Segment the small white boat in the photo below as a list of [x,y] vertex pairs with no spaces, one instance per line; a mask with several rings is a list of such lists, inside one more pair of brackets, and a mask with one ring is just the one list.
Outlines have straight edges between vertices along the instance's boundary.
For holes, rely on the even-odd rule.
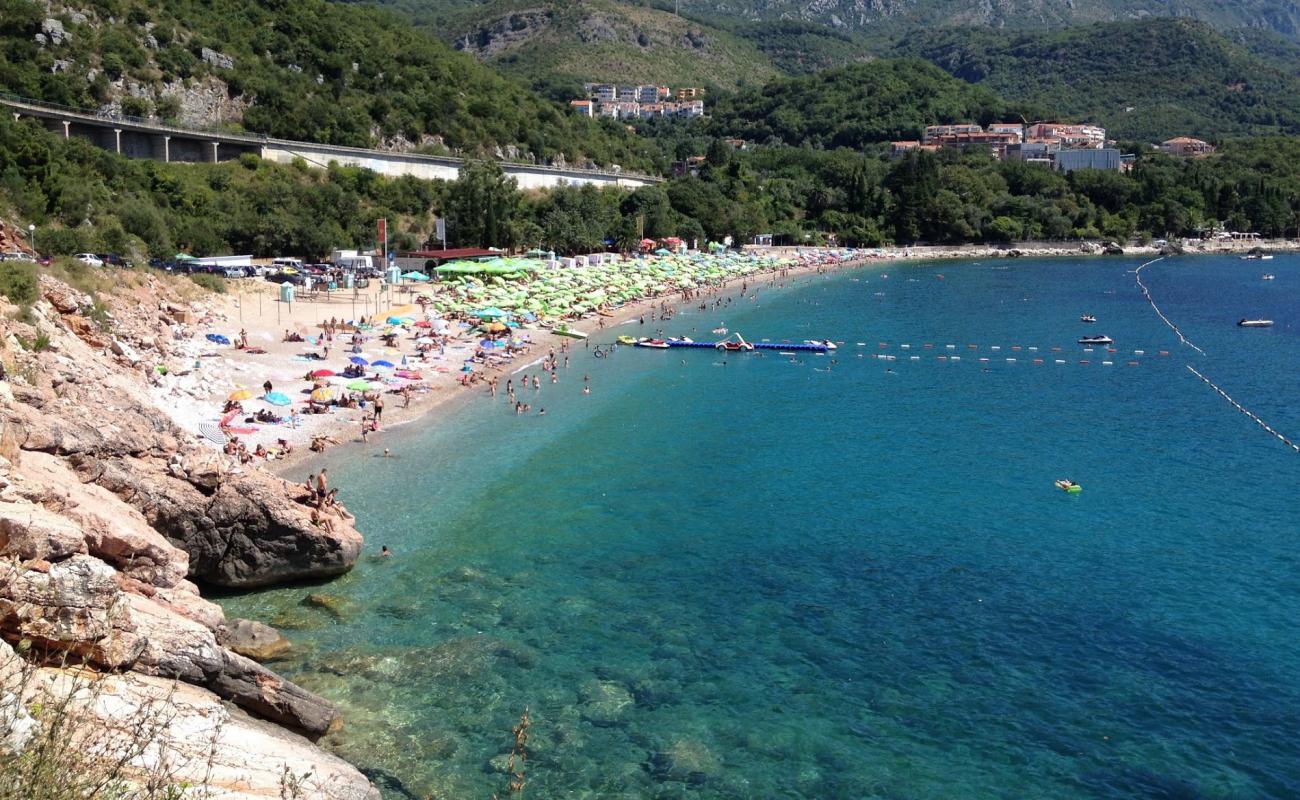
[[1271,327],[1275,323],[1271,320],[1263,319],[1246,319],[1242,318],[1237,324],[1238,327],[1249,328],[1260,328]]
[[1275,257],[1271,254],[1254,253],[1239,257],[1242,260],[1271,260]]
[[670,345],[666,341],[659,339],[642,339],[637,341],[635,346],[639,347],[655,349],[669,349]]
[[837,345],[830,340],[805,340],[804,344],[819,345],[823,346],[828,350],[837,350]]
[[1262,279],[1267,281],[1274,280],[1275,278],[1276,277],[1272,274],[1263,274]]
[[1084,323],[1094,323],[1097,321],[1095,316],[1087,314],[1081,316],[1080,321]]
[[1086,345],[1108,345],[1113,344],[1113,340],[1110,336],[1088,336],[1082,337],[1077,340],[1079,344]]
[[588,334],[578,330],[569,328],[564,325],[553,327],[552,334],[578,339],[586,339]]

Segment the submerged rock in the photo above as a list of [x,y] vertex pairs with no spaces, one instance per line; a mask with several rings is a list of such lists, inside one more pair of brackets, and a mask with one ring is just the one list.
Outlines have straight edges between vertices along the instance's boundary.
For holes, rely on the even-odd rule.
[[605,681],[590,681],[581,688],[580,693],[581,700],[580,712],[583,719],[596,726],[603,727],[617,725],[626,711],[633,706],[634,701],[630,692],[621,684]]
[[337,596],[323,593],[313,593],[306,596],[301,603],[304,607],[319,609],[325,611],[338,621],[343,621],[349,616],[350,606],[349,602]]
[[718,776],[722,769],[721,761],[704,743],[693,739],[680,739],[673,741],[666,749],[655,752],[651,757],[647,768],[660,781],[678,781],[695,784],[702,783]]
[[219,639],[224,646],[239,654],[260,662],[271,660],[291,650],[290,641],[273,628],[261,623],[244,619],[233,619],[218,631]]

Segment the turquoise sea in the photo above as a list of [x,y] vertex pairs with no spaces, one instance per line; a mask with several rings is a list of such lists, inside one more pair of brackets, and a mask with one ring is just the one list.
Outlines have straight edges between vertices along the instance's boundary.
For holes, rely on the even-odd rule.
[[[1136,289],[1137,258],[897,264],[799,279],[794,286],[749,285],[758,298],[603,332],[594,342],[655,329],[702,339],[719,324],[755,339],[831,338],[845,343],[830,357],[625,349],[599,360],[577,343],[572,367],[523,398],[547,414],[516,417],[503,400],[474,402],[437,426],[410,425],[328,463],[374,554],[386,543],[396,556],[365,560],[343,579],[223,599],[227,612],[283,626],[296,648],[280,671],[341,705],[347,726],[327,744],[366,770],[389,797],[482,798],[505,794],[504,757],[521,711],[531,714],[526,797],[561,798],[1300,798],[1300,456],[1232,407],[1184,368],[1190,363],[1284,435],[1300,435],[1300,256],[1264,262],[1205,256],[1167,259],[1141,273],[1158,304],[1206,354],[1181,346]],[[1112,335],[1118,353],[1082,353],[1077,336]],[[1240,317],[1272,317],[1273,329],[1239,330]],[[310,592],[329,594],[332,611],[301,604]],[[1070,496],[1052,486],[1062,476],[1084,485]]]

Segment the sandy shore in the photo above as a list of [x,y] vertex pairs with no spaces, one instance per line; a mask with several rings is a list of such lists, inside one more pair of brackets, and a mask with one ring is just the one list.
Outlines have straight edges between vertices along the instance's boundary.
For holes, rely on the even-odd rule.
[[[281,303],[277,286],[255,278],[231,282],[229,294],[213,300],[198,323],[199,336],[176,343],[175,356],[154,391],[157,400],[183,428],[196,433],[214,430],[223,401],[241,387],[260,398],[264,381],[298,401],[308,372],[321,368],[339,368],[348,361],[346,334],[334,341],[328,360],[306,360],[303,353],[320,347],[282,341],[287,330],[316,338],[324,321],[407,314],[421,316],[410,292],[372,286],[364,290],[341,290],[324,299]],[[445,352],[419,364],[414,361],[414,335],[403,336],[393,350],[368,341],[362,354],[366,359],[385,358],[396,363],[405,355],[425,379],[414,387],[408,408],[397,394],[385,394],[382,430],[361,441],[362,409],[332,408],[328,414],[299,415],[296,426],[288,424],[288,408],[273,408],[257,398],[244,402],[245,411],[231,424],[246,431],[238,435],[251,451],[259,444],[274,450],[280,438],[292,444],[293,453],[277,459],[253,463],[294,479],[307,463],[362,447],[381,452],[388,434],[419,419],[449,417],[458,405],[491,396],[485,380],[468,387],[460,385],[461,366],[475,351],[479,335],[464,329],[447,344]],[[679,293],[644,299],[623,305],[601,318],[591,314],[573,326],[592,335],[593,342],[613,340],[613,328],[627,320],[723,296],[745,284],[768,285],[777,273],[767,271],[738,277],[684,302]],[[1009,248],[987,246],[923,247],[866,250],[862,258],[821,266],[793,266],[780,272],[785,281],[818,272],[855,268],[867,265],[937,260],[1007,258]],[[513,372],[567,346],[579,353],[584,349],[582,341],[556,335],[541,326],[521,330],[530,341],[527,350],[499,367],[474,367],[486,379],[499,376],[502,384]],[[1243,253],[1256,246],[1273,252],[1298,249],[1295,242],[1225,242],[1192,253]],[[1082,252],[1078,245],[1016,248],[1024,258],[1075,257],[1099,253]],[[241,329],[246,331],[250,346],[267,352],[254,353],[208,342],[203,336],[215,332],[235,339]],[[248,425],[241,420],[264,407],[286,416],[284,425]],[[307,447],[315,436],[330,436],[339,443],[318,454]],[[1159,253],[1155,247],[1126,248],[1125,256],[1142,257]],[[764,251],[794,257],[810,251],[806,248],[771,248]]]
[[[341,369],[351,354],[347,333],[336,337],[327,360],[307,360],[306,352],[321,352],[320,345],[284,341],[286,331],[317,338],[325,320],[396,315],[423,316],[407,292],[369,289],[337,291],[327,298],[283,304],[278,298],[278,286],[255,278],[230,282],[227,295],[214,297],[198,313],[195,337],[175,342],[166,375],[159,376],[152,394],[180,426],[198,435],[207,430],[215,447],[222,406],[229,395],[243,388],[252,395],[230,424],[250,452],[260,445],[275,451],[281,438],[293,446],[291,454],[267,461],[255,459],[253,464],[293,478],[306,461],[330,457],[351,446],[380,450],[387,435],[419,418],[448,415],[457,404],[491,396],[486,380],[500,376],[502,395],[509,374],[554,352],[560,354],[566,346],[578,353],[584,350],[582,341],[557,335],[540,326],[519,331],[529,341],[525,351],[499,366],[474,365],[481,379],[469,387],[460,385],[462,364],[475,352],[480,335],[473,331],[456,329],[443,354],[430,355],[427,362],[416,362],[414,334],[400,336],[396,348],[386,348],[373,341],[365,343],[361,355],[368,360],[382,358],[398,363],[404,355],[425,380],[413,384],[409,408],[400,395],[385,393],[381,430],[362,441],[361,429],[366,410],[334,407],[327,414],[299,414],[291,425],[288,407],[274,407],[260,400],[265,382],[294,399],[294,407],[300,409],[308,373],[320,368]],[[572,325],[598,341],[613,340],[612,328],[631,318],[653,317],[664,308],[676,308],[683,303],[680,293],[631,302],[602,316],[590,315]],[[207,341],[207,334],[220,334],[236,341],[241,330],[246,332],[249,351]],[[285,417],[282,424],[246,423],[245,418],[264,408]],[[776,273],[766,271],[736,278],[732,284],[769,282]],[[329,436],[338,442],[320,453],[308,449],[313,437]],[[729,290],[726,285],[701,291],[698,296],[712,298]],[[786,277],[815,272],[817,267],[782,269]],[[835,264],[835,270],[863,265],[864,260]],[[602,321],[607,335],[601,336]]]

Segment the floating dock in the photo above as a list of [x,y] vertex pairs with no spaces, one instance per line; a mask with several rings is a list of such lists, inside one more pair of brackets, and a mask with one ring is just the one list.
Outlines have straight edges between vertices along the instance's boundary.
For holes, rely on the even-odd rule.
[[[801,351],[810,352],[826,352],[831,349],[826,344],[754,342],[749,342],[755,350]],[[672,348],[688,348],[717,349],[719,342],[690,342],[668,339],[665,342]]]

